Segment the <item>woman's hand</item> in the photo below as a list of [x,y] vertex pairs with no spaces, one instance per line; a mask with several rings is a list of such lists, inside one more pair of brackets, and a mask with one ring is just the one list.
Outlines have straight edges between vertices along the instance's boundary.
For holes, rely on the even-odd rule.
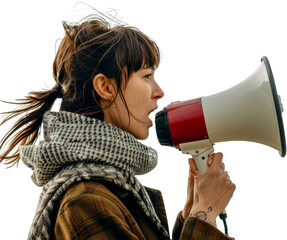
[[[187,211],[191,203],[192,206],[190,212],[193,216],[197,216],[201,218],[208,218],[212,221],[215,222],[216,217],[223,211],[228,204],[236,188],[225,171],[224,164],[222,163],[223,153],[217,153],[210,156],[208,160],[209,167],[205,174],[199,172],[196,167],[195,163],[193,159],[190,162],[190,173],[194,178],[190,177],[189,184],[194,184],[192,188],[190,185],[190,191],[193,188],[193,194],[192,200],[186,201],[189,203],[186,209]],[[192,194],[190,192],[187,199],[191,198]],[[186,217],[185,212],[183,214],[183,218]]]
[[[194,177],[193,172],[192,172],[194,168],[194,164],[195,164],[193,159],[191,157],[189,160],[188,158],[189,168],[189,172],[187,188],[187,198],[184,209],[183,209],[182,213],[182,217],[185,222],[186,219],[190,214],[191,209],[193,205],[194,191]],[[209,168],[212,163],[212,161],[208,161],[208,164]]]

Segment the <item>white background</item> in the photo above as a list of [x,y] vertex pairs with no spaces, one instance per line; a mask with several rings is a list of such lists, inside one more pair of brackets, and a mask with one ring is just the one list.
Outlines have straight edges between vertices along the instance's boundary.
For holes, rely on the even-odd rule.
[[[149,1],[88,0],[84,1],[100,11],[107,11],[112,8],[118,10],[118,18],[131,25],[135,26],[155,40],[162,52],[162,62],[156,74],[157,80],[165,92],[165,97],[159,103],[159,111],[173,101],[190,99],[209,95],[226,89],[242,81],[258,68],[262,56],[268,56],[273,71],[278,91],[281,96],[283,104],[287,108],[286,82],[287,78],[287,15],[284,1],[245,0],[235,1],[230,0],[172,1]],[[0,99],[12,101],[23,97],[30,91],[53,87],[52,64],[55,53],[56,40],[63,37],[62,20],[73,21],[81,18],[88,7],[71,0],[43,1],[14,1],[1,2],[0,13],[0,42],[1,76]],[[280,157],[276,150],[261,144],[241,142],[216,143],[215,150],[224,152],[224,161],[233,181],[237,186],[236,192],[227,208],[229,233],[237,239],[286,239],[285,230],[287,210],[287,196],[285,192],[287,179],[287,160]],[[35,211],[41,189],[33,184],[30,178],[32,171],[21,163],[18,168],[7,169],[4,164],[0,164],[0,239],[26,239]],[[164,197],[171,231],[177,213],[183,208],[185,201],[187,174],[188,170],[187,156],[172,148],[159,146],[154,127],[150,130],[150,136],[144,143],[157,149],[159,154],[159,163],[154,171],[139,178],[144,185],[162,190]],[[8,130],[9,124],[0,127],[0,138]],[[1,113],[12,108],[0,102]],[[218,220],[219,229],[224,230],[220,220]],[[282,118],[286,120],[286,111]]]

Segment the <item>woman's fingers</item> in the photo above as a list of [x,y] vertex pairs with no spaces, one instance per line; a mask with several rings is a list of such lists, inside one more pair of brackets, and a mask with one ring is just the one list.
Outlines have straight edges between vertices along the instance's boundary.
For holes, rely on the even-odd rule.
[[223,154],[219,152],[219,153],[214,154],[212,167],[217,168],[221,168],[222,164],[223,156]]
[[199,173],[199,172],[196,166],[195,162],[193,158],[189,158],[190,172],[193,176],[197,176]]

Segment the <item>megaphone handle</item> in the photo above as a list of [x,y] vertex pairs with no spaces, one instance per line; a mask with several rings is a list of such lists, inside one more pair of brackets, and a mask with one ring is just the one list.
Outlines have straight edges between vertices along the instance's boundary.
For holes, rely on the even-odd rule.
[[192,156],[196,164],[197,168],[201,173],[205,173],[207,171],[208,167],[207,161],[210,154],[214,152],[214,148],[212,147],[211,147],[201,152],[200,152],[196,150],[195,153],[197,154],[192,154]]
[[182,152],[183,153],[192,155],[192,156],[195,161],[197,168],[200,172],[204,173],[207,171],[208,167],[207,163],[208,157],[210,154],[214,152],[213,144],[211,143],[209,139],[204,139],[206,140],[201,140],[192,142],[188,142],[180,144],[179,143],[179,147]]

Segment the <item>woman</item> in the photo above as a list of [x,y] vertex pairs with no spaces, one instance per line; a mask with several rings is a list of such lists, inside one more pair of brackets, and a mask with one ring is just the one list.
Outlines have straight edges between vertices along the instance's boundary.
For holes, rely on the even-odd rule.
[[[144,34],[135,28],[119,25],[112,27],[104,19],[86,19],[83,23],[70,25],[64,22],[65,35],[58,49],[53,66],[53,73],[56,85],[53,89],[42,92],[33,92],[20,103],[22,108],[8,113],[4,122],[19,115],[24,114],[8,132],[1,141],[0,149],[4,149],[4,143],[11,142],[1,156],[0,161],[16,164],[21,158],[25,164],[33,170],[32,178],[35,184],[43,187],[36,213],[29,235],[29,239],[170,239],[163,200],[159,191],[143,187],[135,176],[151,171],[157,165],[157,154],[155,150],[140,143],[136,139],[146,139],[152,123],[148,115],[157,108],[157,101],[165,95],[154,79],[154,73],[160,62],[160,54],[157,45]],[[204,175],[198,172],[193,160],[189,159],[190,171],[188,183],[187,200],[182,212],[178,216],[172,234],[172,239],[230,239],[216,228],[215,219],[228,203],[235,189],[234,185],[226,175],[222,161],[222,154],[215,154],[209,157],[209,169]],[[49,112],[56,98],[62,98],[61,108],[59,112]],[[42,123],[44,131],[44,139],[39,145],[35,145]]]

